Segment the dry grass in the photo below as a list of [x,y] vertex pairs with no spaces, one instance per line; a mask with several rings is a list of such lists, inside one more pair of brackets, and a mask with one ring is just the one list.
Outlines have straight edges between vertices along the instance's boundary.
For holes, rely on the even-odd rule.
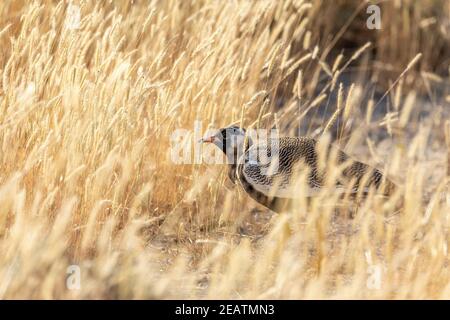
[[[43,1],[1,1],[0,7],[0,298],[364,298],[450,298],[450,272],[448,264],[450,197],[449,189],[450,145],[449,120],[450,8],[449,1],[382,1],[383,30],[365,30],[365,8],[361,1],[194,1],[81,1],[81,28],[72,30],[66,26],[67,2]],[[225,166],[198,164],[173,164],[170,155],[172,133],[179,128],[193,130],[195,120],[203,121],[202,131],[240,121],[244,126],[277,127],[285,134],[307,133],[318,137],[325,129],[350,153],[386,171],[403,187],[389,199],[372,195],[357,207],[325,192],[310,203],[301,200],[296,207],[282,215],[273,215],[236,189],[227,189]],[[81,267],[81,289],[66,289],[67,267],[75,264]],[[373,87],[386,94],[386,99],[378,99]],[[195,136],[184,141],[194,145]],[[379,287],[373,275],[380,274]],[[356,75],[348,83],[347,74]]]

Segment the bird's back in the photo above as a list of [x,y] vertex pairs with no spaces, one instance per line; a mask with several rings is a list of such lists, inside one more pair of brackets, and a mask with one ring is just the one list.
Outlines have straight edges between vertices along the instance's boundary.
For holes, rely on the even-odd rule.
[[[324,170],[318,170],[318,158],[317,141],[307,137],[282,137],[276,140],[272,139],[253,144],[244,154],[239,161],[237,168],[237,175],[244,189],[259,202],[272,202],[277,199],[291,199],[303,196],[314,196],[323,189],[327,173],[331,170],[325,166]],[[327,148],[325,159],[330,156],[332,150],[336,151],[336,164],[345,166],[338,178],[335,187],[331,192],[344,192],[350,183],[352,186],[351,193],[365,193],[372,187],[379,190],[382,186],[384,194],[390,193],[395,189],[395,185],[384,177],[380,171],[361,162],[352,159],[336,147],[331,145]],[[307,190],[298,190],[295,180],[302,173],[306,173]]]

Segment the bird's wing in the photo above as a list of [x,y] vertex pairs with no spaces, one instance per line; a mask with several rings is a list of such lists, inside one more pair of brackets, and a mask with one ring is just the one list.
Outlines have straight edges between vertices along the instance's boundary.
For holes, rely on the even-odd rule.
[[[321,187],[318,181],[309,177],[306,190],[300,190],[296,184],[295,180],[299,173],[298,171],[303,166],[297,165],[302,160],[302,156],[298,149],[305,146],[300,146],[292,141],[282,138],[277,141],[271,141],[271,143],[262,142],[252,145],[239,160],[240,165],[241,174],[246,181],[252,185],[254,189],[270,197],[293,198],[298,198],[302,196],[312,196],[317,195]],[[311,169],[306,162],[302,169],[310,170]]]
[[[270,197],[293,198],[298,198],[302,196],[315,196],[324,191],[334,194],[357,193],[362,188],[364,193],[369,191],[368,186],[360,186],[359,182],[370,167],[360,162],[352,160],[343,152],[339,150],[338,158],[338,162],[350,161],[351,165],[343,171],[342,175],[338,179],[336,185],[325,190],[322,179],[317,170],[317,158],[316,143],[313,139],[290,137],[283,137],[277,140],[272,139],[268,142],[262,142],[252,145],[239,160],[241,168],[241,174],[246,181],[252,185],[254,189]],[[306,188],[304,188],[305,184],[298,184],[298,178],[306,171]],[[351,190],[348,189],[349,183],[356,178],[356,183]],[[378,176],[379,172],[375,169],[373,177],[378,182]]]

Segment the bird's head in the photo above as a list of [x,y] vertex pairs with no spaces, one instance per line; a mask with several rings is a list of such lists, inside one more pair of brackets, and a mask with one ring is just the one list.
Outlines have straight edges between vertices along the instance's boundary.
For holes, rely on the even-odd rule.
[[243,152],[246,130],[237,126],[233,125],[228,127],[222,128],[212,135],[201,139],[200,141],[203,143],[211,143],[215,145],[221,149],[227,156],[228,160],[236,161],[239,156]]

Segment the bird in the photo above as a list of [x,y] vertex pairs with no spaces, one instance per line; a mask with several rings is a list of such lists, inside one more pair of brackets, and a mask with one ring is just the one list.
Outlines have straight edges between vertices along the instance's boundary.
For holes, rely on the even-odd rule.
[[[233,183],[240,185],[247,194],[257,202],[275,212],[283,212],[291,206],[294,200],[302,196],[309,198],[319,195],[326,188],[327,168],[319,169],[319,163],[318,140],[306,136],[296,137],[290,137],[266,136],[255,140],[255,135],[249,134],[246,129],[235,125],[217,129],[213,134],[200,139],[199,143],[210,143],[222,150],[225,155],[229,169],[228,176]],[[398,187],[379,170],[359,161],[353,159],[337,147],[330,143],[327,153],[329,156],[334,149],[336,157],[336,163],[343,166],[341,173],[329,192],[344,194],[348,193],[353,196],[361,195],[367,195],[371,188],[386,196],[392,194]],[[298,190],[298,185],[294,181],[301,171],[306,173],[306,180],[307,190]]]

